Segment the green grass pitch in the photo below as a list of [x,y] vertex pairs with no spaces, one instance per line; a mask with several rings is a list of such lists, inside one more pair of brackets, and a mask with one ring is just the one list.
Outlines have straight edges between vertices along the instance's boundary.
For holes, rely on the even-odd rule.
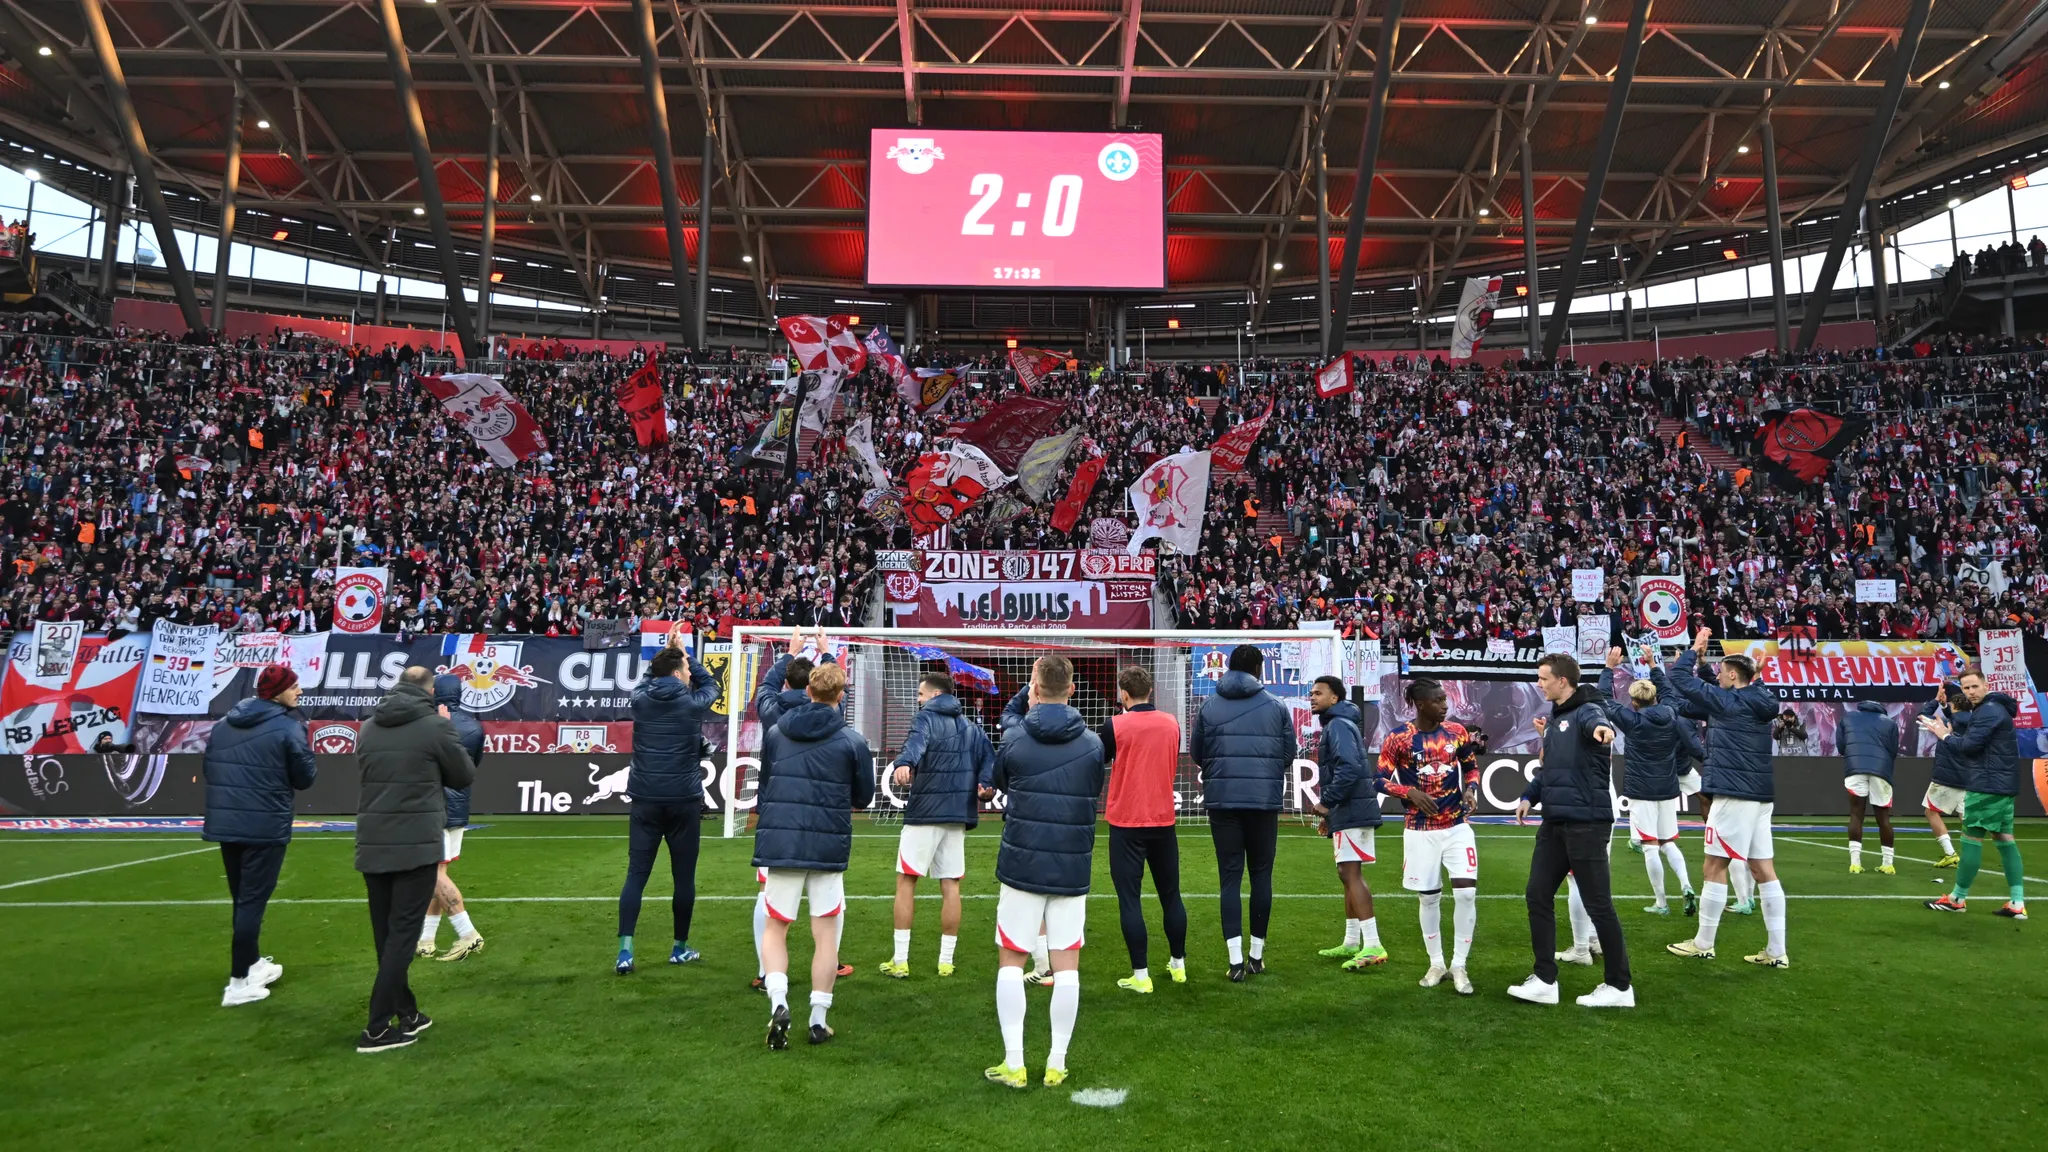
[[[1942,917],[1918,905],[1941,891],[1928,836],[1902,831],[1898,876],[1874,873],[1849,876],[1840,832],[1781,832],[1777,860],[1790,895],[1788,972],[1753,969],[1738,958],[1763,944],[1760,917],[1727,917],[1716,962],[1684,961],[1662,952],[1692,921],[1648,916],[1640,858],[1617,848],[1613,858],[1641,1007],[1597,1014],[1569,1002],[1598,982],[1597,969],[1565,968],[1560,1007],[1524,1006],[1503,992],[1530,970],[1524,905],[1530,830],[1483,826],[1473,998],[1415,985],[1424,967],[1414,900],[1398,892],[1398,829],[1384,830],[1381,862],[1368,870],[1391,963],[1356,976],[1313,954],[1341,937],[1342,913],[1327,843],[1291,820],[1283,827],[1267,973],[1242,986],[1227,983],[1207,829],[1180,829],[1191,921],[1190,983],[1170,985],[1152,904],[1154,995],[1116,990],[1128,966],[1100,851],[1068,1087],[1037,1086],[1048,1040],[1047,990],[1033,989],[1026,1037],[1035,1085],[1022,1093],[984,1083],[980,1071],[1002,1056],[992,1000],[995,823],[973,834],[958,975],[936,978],[937,886],[926,882],[908,981],[885,981],[895,827],[858,825],[845,956],[859,971],[838,986],[833,1045],[765,1051],[766,1000],[744,988],[752,973],[750,841],[704,840],[694,941],[705,963],[668,967],[667,865],[658,865],[639,927],[640,973],[613,976],[615,898],[625,863],[624,821],[614,818],[495,819],[470,835],[456,872],[489,948],[463,964],[415,963],[413,987],[437,1026],[409,1050],[372,1056],[354,1053],[374,964],[349,835],[300,835],[290,849],[262,942],[287,970],[266,1002],[223,1010],[229,915],[217,852],[192,836],[159,834],[0,836],[0,960],[14,999],[0,1026],[1,1146],[17,1148],[1020,1148],[1051,1152],[1095,1147],[1908,1149],[2041,1147],[2048,1087],[2048,925],[1993,918],[2004,888],[1992,855],[1968,916]],[[2048,825],[2020,829],[2032,876],[2048,875]],[[793,1008],[802,1023],[809,933],[796,929]],[[1078,1107],[1073,1089],[1126,1089],[1119,1107]],[[1697,884],[1700,836],[1682,840]]]

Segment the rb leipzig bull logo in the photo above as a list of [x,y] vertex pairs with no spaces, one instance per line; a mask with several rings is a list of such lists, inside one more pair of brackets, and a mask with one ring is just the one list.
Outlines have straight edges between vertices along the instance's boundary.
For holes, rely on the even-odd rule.
[[593,752],[612,753],[617,750],[608,740],[608,726],[603,724],[587,725],[558,724],[557,729],[557,741],[543,751],[550,754],[589,754]]
[[522,642],[491,641],[478,645],[473,645],[451,657],[451,663],[435,667],[436,674],[453,674],[461,679],[461,705],[464,710],[479,713],[491,711],[508,702],[520,687],[532,688],[548,682],[534,675],[532,666],[519,664]]
[[473,407],[459,414],[465,428],[478,441],[502,440],[512,434],[517,426],[517,416],[506,396],[491,392],[478,399]]

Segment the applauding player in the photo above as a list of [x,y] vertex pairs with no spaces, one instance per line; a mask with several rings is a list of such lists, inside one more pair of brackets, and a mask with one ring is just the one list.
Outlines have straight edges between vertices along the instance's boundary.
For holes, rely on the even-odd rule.
[[[1405,697],[1416,708],[1416,720],[1397,727],[1384,739],[1378,763],[1384,790],[1406,804],[1403,886],[1420,894],[1420,925],[1431,966],[1420,982],[1423,987],[1436,987],[1448,974],[1460,995],[1474,993],[1465,969],[1476,924],[1477,843],[1466,817],[1476,808],[1479,773],[1477,745],[1463,725],[1447,721],[1447,695],[1435,680],[1420,679],[1410,682]],[[1440,900],[1443,875],[1448,873],[1453,887],[1455,944],[1451,964],[1446,969],[1440,937]]]

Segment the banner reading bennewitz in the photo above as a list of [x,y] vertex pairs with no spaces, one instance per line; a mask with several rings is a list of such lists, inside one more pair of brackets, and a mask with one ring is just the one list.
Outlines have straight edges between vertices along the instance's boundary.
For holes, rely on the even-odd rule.
[[153,624],[148,655],[143,659],[134,711],[175,716],[207,714],[214,687],[214,674],[211,666],[221,630],[215,625],[183,625],[160,619]]
[[1105,629],[1150,628],[1151,600],[1156,576],[1155,557],[1099,551],[884,552],[878,565],[897,627],[1012,627]]

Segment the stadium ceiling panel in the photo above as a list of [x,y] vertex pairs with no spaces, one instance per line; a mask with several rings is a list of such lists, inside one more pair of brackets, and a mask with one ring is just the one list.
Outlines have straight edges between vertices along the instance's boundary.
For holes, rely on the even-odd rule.
[[[1382,4],[1356,0],[1045,0],[1025,7],[978,0],[654,1],[654,17],[691,258],[696,249],[695,198],[712,187],[712,266],[767,291],[773,282],[849,284],[861,276],[868,130],[913,127],[1160,131],[1167,144],[1171,285],[1265,290],[1315,269],[1314,147],[1325,141],[1332,234],[1342,235],[1364,125]],[[1909,0],[1655,0],[1590,239],[1594,251],[1618,249],[1636,279],[1664,247],[1762,224],[1760,124],[1768,111],[1779,146],[1783,212],[1798,220],[1834,211],[1865,137],[1904,25]],[[1538,241],[1551,254],[1569,242],[1626,28],[1628,0],[1411,0],[1405,4],[1365,227],[1361,281],[1444,280],[1455,270],[1520,262],[1520,137],[1530,137]],[[399,15],[441,187],[458,234],[480,229],[482,176],[495,115],[502,145],[500,228],[511,243],[552,251],[596,298],[595,264],[669,266],[631,0],[398,0]],[[115,47],[163,184],[216,198],[236,85],[245,93],[243,206],[336,221],[357,238],[387,227],[415,228],[422,196],[387,64],[376,0],[102,0]],[[1945,0],[1935,6],[1872,187],[1880,195],[1928,182],[2048,134],[2048,82],[2038,45],[2048,21],[2040,0]],[[0,0],[8,84],[0,86],[0,126],[83,160],[113,162],[115,118],[78,4]],[[716,134],[710,178],[699,169],[707,124]]]

